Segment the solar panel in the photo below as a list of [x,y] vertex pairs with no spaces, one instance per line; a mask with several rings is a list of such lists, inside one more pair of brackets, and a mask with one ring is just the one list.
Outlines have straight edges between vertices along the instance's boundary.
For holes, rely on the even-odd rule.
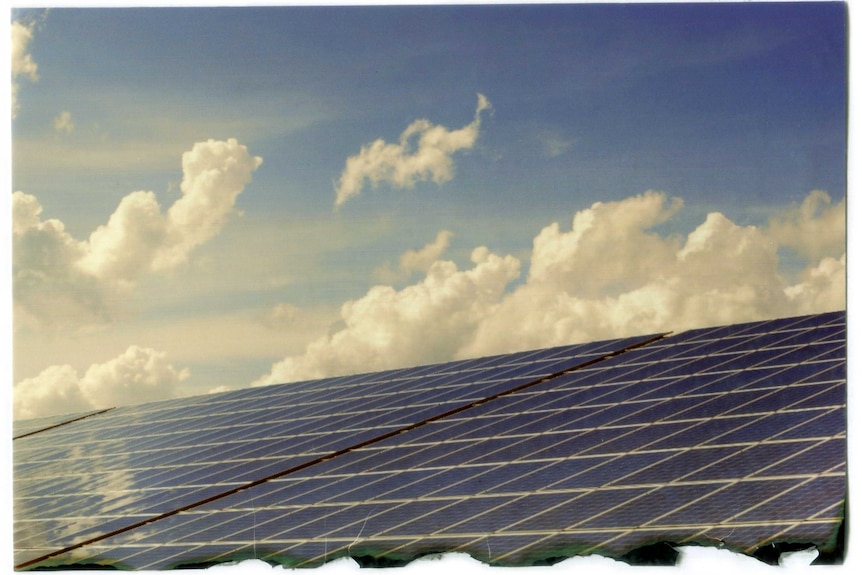
[[75,414],[63,414],[26,420],[13,421],[13,439],[18,439],[41,432],[72,423],[76,421],[102,413],[109,410],[110,408],[89,411]]
[[15,441],[16,565],[25,568],[76,563],[154,569],[254,556],[288,565],[313,566],[346,554],[373,562],[407,560],[432,551],[463,551],[494,564],[517,565],[590,552],[618,556],[658,541],[726,546],[749,555],[774,542],[809,542],[826,554],[838,548],[846,488],[846,363],[844,316],[843,312],[695,330],[661,338],[650,336],[285,385],[115,410]]
[[[111,514],[128,514],[127,527],[143,519],[130,511],[135,499],[125,508],[116,509],[112,503],[117,493],[185,490],[183,500],[161,494],[142,513],[163,514],[210,496],[213,486],[221,493],[244,484],[268,477],[465,406],[617,350],[649,340],[649,336],[539,350],[441,365],[434,368],[429,366],[279,386],[122,408],[54,430],[50,434],[30,435],[15,442],[15,491],[17,516],[24,517],[30,531],[42,531],[46,534],[40,548],[69,546],[80,542],[79,522],[91,537],[112,531],[94,532],[89,524],[105,514],[104,506],[110,504]],[[70,476],[83,478],[68,494],[56,488]],[[54,509],[50,519],[29,510]],[[52,523],[66,523],[62,532],[47,528]]]

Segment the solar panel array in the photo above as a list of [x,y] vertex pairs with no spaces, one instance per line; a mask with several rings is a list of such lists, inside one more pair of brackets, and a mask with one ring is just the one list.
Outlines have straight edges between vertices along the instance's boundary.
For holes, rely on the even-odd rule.
[[315,566],[346,554],[374,562],[405,561],[430,552],[463,551],[492,564],[525,565],[588,552],[616,556],[659,541],[723,546],[750,554],[774,542],[815,543],[823,553],[839,547],[846,491],[846,314],[840,312],[684,332],[676,335],[630,338],[406,369],[281,385],[111,410],[15,439],[15,561],[19,568],[73,564],[108,564],[124,568],[157,569],[254,557],[287,565]]

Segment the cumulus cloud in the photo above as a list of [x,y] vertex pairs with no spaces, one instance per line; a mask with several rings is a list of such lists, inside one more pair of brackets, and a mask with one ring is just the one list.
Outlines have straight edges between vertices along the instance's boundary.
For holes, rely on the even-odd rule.
[[839,258],[825,257],[815,265],[808,268],[803,275],[801,282],[785,288],[785,293],[800,313],[814,313],[824,310],[840,308],[846,297],[846,254],[842,254]]
[[791,206],[780,213],[769,222],[768,233],[781,245],[787,247],[810,259],[818,258],[843,251],[846,241],[846,199],[834,204],[829,195],[823,191],[816,190],[810,193],[801,204]]
[[682,207],[682,200],[674,199],[668,202],[663,194],[656,192],[648,192],[621,202],[597,202],[588,209],[574,214],[571,231],[562,232],[558,223],[549,224],[535,237],[528,280],[533,283],[546,284],[581,296],[590,297],[629,290],[654,271],[668,266],[677,247],[677,238],[664,239],[650,229],[673,217]]
[[13,387],[13,410],[15,419],[23,419],[110,407],[129,403],[132,397],[136,403],[170,398],[179,395],[179,386],[190,375],[187,369],[178,370],[168,362],[166,354],[152,349],[132,345],[120,355],[104,363],[91,365],[82,376],[71,365],[50,366],[34,377],[22,380]]
[[232,140],[199,142],[183,158],[182,196],[164,214],[153,192],[136,191],[123,198],[106,224],[98,227],[85,242],[77,240],[68,233],[60,219],[41,220],[42,207],[34,196],[19,192],[13,193],[13,288],[17,317],[49,324],[65,320],[81,321],[86,318],[106,318],[114,300],[132,287],[143,274],[165,271],[184,263],[193,250],[217,234],[233,210],[236,198],[250,180],[252,172],[261,164],[261,159],[250,155],[245,147]]
[[[595,340],[841,309],[845,307],[846,259],[842,242],[807,235],[843,221],[836,209],[843,209],[843,201],[832,207],[828,197],[815,191],[800,205],[790,207],[768,225],[740,226],[716,211],[686,235],[662,234],[655,230],[683,210],[683,201],[658,192],[648,192],[616,202],[598,202],[574,215],[568,231],[555,222],[543,228],[534,239],[529,270],[523,282],[507,290],[520,275],[518,261],[510,256],[501,257],[477,247],[473,269],[459,272],[451,262],[435,260],[424,279],[399,291],[380,285],[342,308],[343,324],[330,335],[310,344],[303,354],[286,358],[256,383],[274,383]],[[805,270],[797,279],[780,273],[781,248],[789,246],[808,257]]]
[[[473,341],[459,352],[465,356],[670,330],[678,330],[844,308],[844,259],[837,245],[837,259],[810,262],[803,281],[797,284],[779,273],[779,243],[772,236],[771,227],[739,226],[717,211],[708,215],[705,221],[683,238],[662,236],[650,230],[682,207],[680,200],[669,200],[662,194],[652,192],[618,202],[600,203],[575,215],[572,231],[560,232],[556,225],[548,226],[536,237],[528,281],[506,297],[493,316],[484,321]],[[820,238],[797,238],[801,251],[812,254]],[[799,232],[819,224],[819,217],[784,220],[797,222]],[[547,248],[547,237],[564,255]],[[590,241],[589,234],[596,234],[596,241]]]
[[11,71],[12,77],[11,92],[12,118],[16,117],[19,108],[18,95],[18,79],[24,77],[33,82],[39,81],[38,66],[28,51],[29,45],[33,37],[34,23],[24,24],[18,21],[13,21],[11,28]]
[[438,260],[444,251],[448,249],[451,240],[454,234],[448,230],[441,230],[437,235],[434,241],[417,250],[408,250],[400,256],[397,268],[393,269],[391,263],[388,262],[374,271],[375,275],[382,283],[392,283],[409,278],[416,272],[426,273],[433,263]]
[[87,243],[78,241],[67,232],[62,221],[55,219],[41,220],[42,207],[36,197],[16,191],[12,196],[13,266],[12,274],[15,315],[16,322],[32,320],[42,323],[75,323],[106,318],[112,290],[99,278],[85,272],[77,265],[87,254]]
[[384,285],[374,286],[363,298],[345,303],[341,310],[341,328],[312,342],[303,355],[288,358],[274,365],[271,372],[257,381],[258,385],[362,371],[380,370],[407,364],[447,360],[472,338],[480,322],[491,314],[509,283],[519,275],[520,262],[512,256],[499,256],[480,246],[471,253],[472,269],[459,270],[452,261],[436,261],[429,268],[423,280],[400,290]]
[[71,113],[68,111],[64,111],[54,118],[53,123],[54,129],[59,132],[64,132],[68,134],[74,131],[74,124],[71,117]]
[[411,272],[415,271],[426,272],[448,247],[453,235],[449,230],[442,230],[438,234],[433,242],[428,244],[419,250],[409,250],[402,255],[399,261],[400,269]]
[[473,121],[460,129],[450,130],[443,126],[433,124],[425,119],[416,120],[405,129],[397,143],[388,143],[381,138],[363,147],[358,154],[347,159],[345,167],[336,186],[336,208],[351,198],[360,194],[367,181],[375,187],[384,182],[396,188],[410,188],[418,182],[430,180],[440,185],[453,177],[453,155],[457,152],[473,148],[478,138],[481,122],[481,113],[491,107],[486,97],[479,93]]

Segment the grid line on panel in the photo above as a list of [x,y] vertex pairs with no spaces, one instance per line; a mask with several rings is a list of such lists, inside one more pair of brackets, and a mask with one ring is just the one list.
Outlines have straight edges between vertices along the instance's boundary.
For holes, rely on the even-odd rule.
[[[750,473],[747,477],[731,480],[719,487],[713,492],[706,493],[696,498],[686,501],[684,504],[666,511],[654,517],[640,526],[642,527],[652,525],[664,518],[678,513],[686,508],[723,492],[751,477],[762,470]],[[724,521],[720,524],[726,524],[736,517],[744,514],[772,499],[776,498],[811,481],[813,481],[819,476],[809,477],[799,483],[788,487],[782,491],[765,500],[761,500],[740,511]],[[622,538],[631,533],[634,529],[619,532],[616,536],[604,542],[606,544],[616,539]],[[596,547],[585,550],[585,554],[595,551]],[[764,468],[771,467],[774,463],[771,463]],[[761,481],[774,481],[768,478]],[[677,484],[675,481],[667,485]],[[651,494],[650,491],[643,496]]]
[[[809,476],[801,476],[797,478],[804,480],[799,483],[791,486],[789,488],[755,504],[748,508],[739,512],[715,525],[712,525],[690,536],[687,541],[697,540],[698,538],[708,537],[707,533],[719,527],[732,528],[736,526],[749,524],[752,521],[738,520],[736,519],[750,513],[751,511],[777,500],[788,493],[794,491],[814,482],[820,478],[828,477],[843,478],[844,476],[843,472],[837,472],[833,470],[829,470],[822,473]],[[817,518],[817,516],[835,505],[834,503],[830,503],[827,507],[818,511],[805,520],[811,522],[815,521],[834,522],[835,518]],[[752,547],[748,552],[752,551],[763,544],[763,540]],[[794,525],[801,525],[802,521],[790,522]],[[769,537],[774,538],[781,535],[776,533]]]
[[267,482],[329,460],[427,424],[462,412],[508,395],[513,394],[566,373],[587,367],[620,355],[634,349],[646,346],[667,336],[667,332],[639,340],[617,349],[612,350],[552,374],[548,374],[493,394],[404,426],[304,462],[202,499],[94,537],[67,546],[16,565],[14,569],[22,569],[46,560],[158,521],[215,501],[236,493],[250,489]]
[[[642,411],[651,407],[655,407],[683,397],[688,398],[695,398],[699,396],[690,392],[682,396],[673,396],[662,398],[658,398],[650,403],[646,403],[642,409],[636,412],[628,412],[609,422],[603,422],[603,426],[613,425],[616,421],[636,415]],[[745,390],[740,389],[701,395],[703,401],[689,407],[682,412],[692,409],[695,409],[717,397],[724,397],[734,393],[740,393]],[[672,385],[675,381],[679,381],[680,377],[674,377],[671,381],[657,387],[652,387],[628,399],[623,403],[629,405],[645,395],[653,395],[662,388]],[[592,407],[598,408],[590,411],[589,416],[593,416],[609,409],[621,406],[620,402],[605,404],[596,404]],[[773,387],[771,390],[767,389],[763,391],[761,396],[751,398],[748,403],[763,399],[785,388]],[[553,417],[555,412],[549,412],[543,418]],[[532,426],[536,424],[536,420],[529,422]],[[768,377],[769,374],[765,373],[761,379]],[[528,400],[528,397],[521,400],[524,401]],[[732,373],[728,371],[728,376]],[[710,385],[710,383],[706,383],[705,385]]]
[[[428,542],[440,541],[450,545],[446,548],[455,552],[461,551],[465,552],[490,564],[495,563],[500,563],[500,559],[511,554],[501,555],[492,552],[492,547],[499,546],[499,542],[503,542],[504,547],[506,539],[532,537],[531,546],[543,539],[558,536],[562,532],[548,531],[526,531],[522,532],[501,534],[497,533],[473,533],[462,536],[436,535],[422,535],[421,537],[401,538],[408,539],[391,550],[414,550],[426,548]],[[592,535],[606,533],[614,533],[613,529],[595,528],[597,529],[576,529],[565,531],[566,535]],[[397,539],[386,537],[370,537],[366,539],[371,543],[390,544]],[[687,530],[703,527],[699,524],[673,526],[677,530]],[[746,525],[752,527],[770,527],[773,523],[763,522],[753,522]],[[460,545],[452,546],[452,541],[468,539]],[[309,560],[298,566],[313,566],[313,560]],[[646,528],[639,531],[647,533],[654,530]],[[269,557],[277,556],[281,551],[270,554]],[[344,547],[331,550],[337,552],[345,548]],[[829,523],[827,520],[820,523]]]
[[830,523],[834,524],[836,520],[819,518],[817,516],[830,508],[830,505],[809,516],[807,519],[800,521],[794,522],[781,531],[773,534],[760,540],[755,544],[752,545],[743,552],[750,554],[766,544],[779,538],[785,533],[789,533],[794,528],[802,524],[823,523],[829,524]]
[[[375,535],[369,535],[370,538],[391,537],[404,537],[408,534],[397,533],[397,529],[407,524],[419,521],[425,516],[438,512],[445,513],[447,509],[466,499],[473,498],[469,496],[456,499],[430,496],[424,499],[431,500],[437,500],[442,503],[449,502],[423,515],[418,516],[410,515],[402,522],[388,528],[384,531]],[[609,490],[623,491],[638,488],[653,488],[642,495],[647,495],[668,484],[638,485],[630,485],[622,486],[608,484],[598,489],[566,490],[564,493],[577,494],[577,497],[566,500],[555,507],[570,503],[580,497],[596,491]],[[518,494],[509,494],[515,497],[501,498],[499,504],[486,510],[480,514],[493,513],[509,504],[530,496],[529,491]],[[688,481],[682,480],[671,484],[681,485],[715,484],[721,489],[737,482],[728,480],[708,481]],[[621,502],[613,508],[607,509],[590,517],[585,518],[573,527],[586,523],[607,512],[628,504],[631,500]],[[507,531],[525,532],[517,530],[510,529],[528,518],[524,518],[500,529]],[[432,537],[442,536],[446,533],[442,529],[428,534]],[[448,525],[449,528],[471,521],[473,517]],[[647,524],[651,523],[666,515],[673,513],[678,509],[672,509],[663,515],[655,518]],[[469,536],[470,533],[457,532],[448,535]],[[308,559],[309,564],[318,561],[320,557]],[[542,530],[528,529],[526,532],[537,533]],[[764,482],[770,479],[750,479],[754,481]],[[608,531],[617,533],[620,529],[608,529]],[[543,509],[542,512],[550,511],[554,507]],[[410,501],[406,499],[396,503],[406,503]],[[701,499],[711,495],[706,493]],[[565,528],[568,533],[573,528]],[[698,501],[693,499],[689,504]],[[398,551],[398,547],[390,551]],[[333,542],[338,538],[332,537]],[[817,475],[808,477],[812,479]],[[385,510],[390,513],[393,510]],[[697,469],[690,472],[695,473]],[[482,497],[480,494],[475,497]],[[623,532],[621,536],[627,533]]]
[[[459,401],[442,403],[407,418],[400,415],[357,436],[353,432],[323,446],[317,439],[302,443],[302,456],[234,477],[245,481],[275,470],[271,483],[231,499],[167,519],[152,531],[146,528],[108,540],[94,538],[88,548],[63,555],[63,561],[83,555],[98,558],[104,549],[135,561],[136,568],[162,565],[189,550],[207,548],[209,557],[251,550],[259,536],[272,545],[263,552],[269,556],[285,553],[308,563],[354,545],[360,554],[415,551],[418,538],[449,542],[448,549],[487,543],[489,558],[505,544],[510,558],[568,541],[571,533],[584,535],[577,548],[594,544],[618,550],[661,532],[692,538],[738,528],[733,544],[775,540],[781,533],[806,534],[828,543],[828,526],[840,524],[845,466],[842,461],[845,384],[843,348],[829,345],[834,335],[822,326],[838,320],[824,315],[702,330],[651,345],[613,362],[554,380],[541,394],[530,387],[551,377],[522,377],[539,371],[511,360],[503,366],[487,359],[474,360],[494,370],[476,374],[477,386],[470,386]],[[267,437],[247,426],[230,433],[231,464],[239,464],[278,445],[273,434],[307,437],[305,427],[263,426]],[[389,374],[354,377],[377,391],[376,412],[400,398]],[[409,394],[412,401],[449,388],[446,381],[461,383],[467,362],[450,381],[431,374],[415,384],[434,387]],[[290,476],[282,468],[318,454],[320,467]],[[34,492],[41,509],[50,512],[54,481]],[[266,440],[254,454],[238,453],[248,433]],[[572,350],[570,362],[598,356],[612,346],[606,345],[597,353]],[[360,420],[345,417],[327,427],[335,431]],[[583,406],[564,397],[588,388]],[[37,452],[42,467],[55,471],[44,451]],[[457,415],[511,393],[513,398]],[[810,342],[819,343],[801,352],[795,364],[791,353]],[[255,515],[256,499],[262,500],[270,511]],[[159,469],[177,468],[170,459],[159,458]],[[98,513],[104,529],[112,529],[109,514]],[[558,377],[591,364],[586,362],[552,375]],[[533,509],[548,517],[527,522]],[[487,384],[509,369],[513,377]],[[145,442],[150,454],[164,441]],[[281,514],[288,518],[284,527],[272,521]],[[602,385],[600,371],[607,373],[612,384]],[[344,412],[340,401],[322,403]],[[401,438],[395,435],[435,423]],[[40,544],[30,548],[45,553],[51,548]],[[394,378],[413,381],[406,370]],[[355,389],[345,395],[357,400],[362,395]],[[212,532],[219,535],[213,543],[203,545]],[[198,492],[176,504],[198,500]],[[583,497],[598,490],[613,494]],[[355,448],[338,451],[349,440]],[[236,494],[249,485],[237,483]],[[461,532],[446,533],[458,524]],[[175,454],[187,462],[184,450]]]
[[[696,474],[704,469],[736,455],[736,453],[731,453],[726,456],[701,468],[690,470],[686,473],[669,482],[660,484],[637,496],[632,499],[611,508],[607,508],[596,514],[567,527],[563,530],[567,531],[613,511],[622,506],[643,498],[667,486],[682,484],[686,477]],[[708,493],[697,498],[687,501],[685,505],[672,509],[652,519],[647,523],[652,523],[664,517],[677,512],[681,509],[712,495]],[[610,483],[618,483],[627,477],[637,475],[647,468],[654,467],[669,459],[665,458],[621,477],[617,477]],[[740,482],[745,478],[727,480],[717,491],[723,490],[730,486]],[[766,468],[773,466],[780,462],[769,462],[766,466],[750,473],[746,477],[751,477]],[[811,449],[834,438],[823,438],[815,444],[808,446],[805,450]],[[681,451],[690,451],[699,447],[704,448],[710,448],[703,442],[698,445],[689,447]],[[512,551],[499,557],[503,558],[522,552],[523,548],[510,550]],[[743,451],[765,443],[765,441],[750,443]],[[570,503],[570,501],[565,501],[544,511],[548,511]],[[600,545],[596,545],[585,551],[586,554],[594,550]],[[523,519],[509,526],[516,525],[528,519]],[[626,454],[621,454],[616,459],[624,458]],[[566,477],[554,483],[560,483],[566,480]],[[834,437],[840,437],[844,434],[839,434]],[[621,532],[618,537],[624,536]],[[795,454],[784,459],[795,456]],[[805,481],[813,480],[810,478]],[[553,484],[548,487],[553,487]]]
[[[765,465],[749,473],[751,475],[764,472],[770,468],[787,461],[818,446],[831,439],[843,438],[843,432],[832,437],[806,437],[805,440],[808,444],[808,446],[793,454],[777,460],[768,460]],[[806,402],[813,397],[816,397],[823,394],[833,388],[821,388],[820,390],[806,398],[792,401],[777,410],[758,412],[759,417],[758,420],[768,419],[771,415],[778,413],[813,411],[816,415],[818,410],[797,409],[793,407]],[[801,480],[788,488],[772,497],[768,498],[762,502],[752,506],[739,513],[745,513],[761,504],[775,499],[778,497],[812,481],[819,476],[808,474],[802,474],[788,479],[797,479]],[[747,446],[752,447],[758,445],[766,445],[770,443],[779,444],[799,444],[799,442],[778,439],[773,442],[768,443],[762,440],[758,442],[735,442],[733,446]],[[806,425],[811,420],[807,420],[798,423],[790,427],[783,426],[778,430],[779,434],[786,434],[792,429]],[[772,389],[765,390],[765,395],[756,397],[759,400],[772,395],[780,388],[772,385]],[[774,372],[776,366],[773,361],[773,365],[768,365],[761,379],[769,377],[770,372]],[[733,481],[729,480],[724,482],[728,485],[748,481],[744,477]],[[783,479],[786,477],[764,477],[756,480],[759,481],[766,481],[778,479]],[[824,354],[819,352],[811,355],[819,360]],[[822,522],[829,524],[834,523],[834,519],[827,519]],[[735,428],[725,431],[722,435],[734,432]],[[804,358],[804,363],[811,363],[811,358]],[[728,374],[736,373],[738,370],[727,370]],[[786,354],[781,353],[774,356],[783,358]],[[789,350],[797,348],[792,346],[786,346],[785,349]],[[699,499],[703,499],[712,494],[706,493]],[[834,405],[830,411],[834,411],[840,407]],[[678,509],[672,509],[667,513],[674,513]],[[837,470],[838,476],[843,476],[843,473]],[[607,531],[612,533],[616,530],[610,529]],[[716,419],[722,416],[717,416],[709,419]],[[781,521],[774,521],[773,523],[782,523]],[[750,522],[744,522],[747,524],[755,524]],[[769,525],[772,523],[763,523],[765,525]],[[736,416],[724,416],[725,417],[738,417]],[[817,381],[822,385],[823,381]],[[729,457],[736,454],[728,454]],[[753,403],[752,400],[746,403]],[[652,522],[657,521],[656,517]],[[693,473],[699,470],[693,470]],[[789,523],[785,520],[783,523]],[[585,528],[583,531],[588,532]]]

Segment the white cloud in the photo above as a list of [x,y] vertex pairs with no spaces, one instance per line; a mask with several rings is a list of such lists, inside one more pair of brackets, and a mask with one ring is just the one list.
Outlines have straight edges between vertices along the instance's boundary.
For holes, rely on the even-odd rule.
[[552,130],[543,130],[537,133],[535,137],[544,155],[551,158],[556,158],[569,152],[574,144],[572,140],[567,139],[558,133]]
[[15,191],[12,196],[13,264],[12,276],[16,323],[32,320],[41,323],[74,323],[106,317],[111,291],[100,279],[82,271],[76,264],[87,254],[87,243],[75,240],[65,229],[64,224],[56,219],[40,220],[42,207],[34,196]]
[[783,211],[770,221],[768,232],[780,245],[788,247],[810,259],[822,258],[826,254],[843,252],[846,241],[846,203],[845,198],[833,205],[830,197],[825,191],[812,191],[800,205],[794,205]]
[[50,366],[36,377],[23,380],[14,386],[13,393],[13,413],[15,419],[26,419],[63,413],[71,413],[89,410],[91,406],[88,401],[84,398],[79,385],[80,378],[77,372],[71,365]]
[[839,258],[827,257],[822,259],[817,265],[809,267],[805,272],[800,283],[785,288],[785,294],[795,305],[801,313],[814,313],[826,309],[839,309],[844,307],[846,295],[846,254],[842,254]]
[[433,264],[449,246],[453,233],[447,230],[442,230],[438,234],[433,242],[425,246],[419,250],[410,250],[401,255],[399,263],[401,269],[410,272],[418,271],[421,272],[427,272]]
[[185,262],[190,251],[217,234],[232,211],[236,198],[250,180],[252,174],[262,163],[262,158],[250,156],[246,148],[234,139],[223,141],[212,140],[195,144],[192,150],[183,154],[182,163],[184,176],[181,185],[182,197],[173,204],[167,214],[167,244],[153,263],[155,268],[166,268]]
[[434,241],[417,250],[408,250],[400,256],[397,269],[393,270],[390,261],[374,271],[374,276],[384,283],[392,283],[406,279],[416,272],[426,273],[433,263],[439,259],[443,252],[447,249],[454,234],[448,230],[441,230],[437,235]]
[[650,191],[621,202],[594,203],[590,208],[574,214],[571,232],[561,232],[557,222],[545,227],[534,240],[530,271],[528,280],[535,283],[546,283],[570,293],[591,297],[630,289],[655,270],[664,268],[672,261],[677,247],[676,238],[664,239],[650,229],[673,217],[682,207],[682,201],[678,199],[667,202],[663,194]]
[[64,111],[54,118],[53,123],[54,129],[59,132],[64,132],[68,134],[74,131],[74,124],[71,117],[71,113],[68,111]]
[[345,167],[336,186],[336,207],[340,206],[350,198],[360,194],[367,180],[374,188],[383,182],[398,188],[410,188],[418,182],[430,180],[440,185],[453,177],[453,153],[472,148],[478,138],[482,111],[490,108],[490,104],[486,97],[479,93],[478,102],[473,121],[460,129],[451,130],[424,119],[416,120],[403,131],[397,144],[379,139],[363,147],[358,154],[347,159]]
[[12,85],[11,95],[12,117],[16,117],[19,108],[18,95],[18,78],[25,77],[34,82],[38,81],[38,66],[28,51],[29,44],[33,37],[33,24],[26,25],[14,20],[11,27],[11,63]]
[[[795,286],[779,273],[779,244],[772,236],[770,227],[738,226],[720,213],[713,213],[684,239],[656,234],[651,229],[681,208],[681,202],[667,199],[663,194],[649,193],[618,202],[598,203],[576,215],[570,232],[560,232],[556,224],[546,227],[535,240],[528,281],[506,297],[496,311],[483,322],[474,341],[459,352],[462,357],[575,342],[747,321],[844,308],[844,259],[839,250],[836,259],[812,262],[803,282]],[[805,224],[816,228],[821,221],[815,215]]]
[[18,192],[13,193],[13,285],[17,320],[32,320],[44,324],[106,317],[115,299],[131,288],[142,275],[167,270],[184,263],[192,250],[217,234],[233,210],[236,198],[250,180],[252,172],[261,164],[261,159],[249,155],[245,147],[231,140],[199,142],[183,157],[182,195],[164,215],[153,192],[137,191],[124,197],[106,224],[98,227],[86,241],[77,241],[66,231],[62,222],[55,219],[41,220],[42,207],[34,196]]
[[104,363],[91,365],[82,377],[71,365],[49,366],[37,376],[20,381],[13,388],[13,408],[15,420],[103,408],[126,404],[166,399],[179,395],[179,385],[189,376],[188,370],[178,370],[168,363],[165,353],[133,345],[120,355]]
[[131,284],[141,275],[149,271],[157,254],[166,244],[166,222],[154,192],[136,191],[124,197],[105,225],[100,226],[92,232],[86,245],[86,254],[76,262],[76,267],[84,273],[110,283]]
[[[274,365],[271,373],[259,379],[256,384],[312,378],[572,343],[841,309],[845,307],[845,258],[842,242],[794,239],[802,254],[819,256],[809,260],[799,281],[780,275],[780,247],[790,242],[792,225],[800,234],[819,230],[841,219],[833,209],[810,210],[812,204],[829,205],[828,197],[816,191],[800,206],[785,212],[772,224],[762,227],[737,225],[721,213],[712,213],[686,236],[663,235],[654,230],[683,209],[682,201],[657,192],[648,192],[616,202],[599,202],[575,214],[570,231],[563,231],[556,222],[547,226],[535,237],[529,271],[523,283],[508,291],[506,287],[519,277],[519,262],[511,256],[500,257],[477,247],[472,270],[458,271],[451,261],[432,262],[424,279],[399,291],[387,286],[375,286],[363,297],[342,306],[342,323],[333,333],[310,344],[303,354],[289,357]],[[423,266],[428,255],[442,252],[445,236],[438,236],[437,241],[414,253]],[[775,234],[788,236],[779,243]]]
[[471,257],[474,267],[461,271],[451,261],[438,261],[432,264],[423,280],[399,291],[389,286],[375,286],[362,298],[343,304],[341,312],[341,327],[329,335],[319,338],[308,345],[304,354],[288,358],[274,365],[270,373],[256,381],[257,385],[305,379],[361,371],[374,371],[407,364],[446,360],[471,339],[480,322],[489,315],[498,303],[507,284],[519,275],[520,262],[512,256],[502,257],[491,253],[485,248],[476,248]]

